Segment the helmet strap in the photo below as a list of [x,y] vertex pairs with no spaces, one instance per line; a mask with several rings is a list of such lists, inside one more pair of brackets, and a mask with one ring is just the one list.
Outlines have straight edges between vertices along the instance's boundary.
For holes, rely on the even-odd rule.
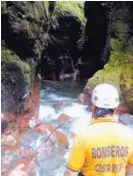
[[104,117],[108,114],[113,114],[114,110],[113,112],[113,109],[99,108],[94,112],[96,113],[93,113],[93,116],[95,119],[100,117]]

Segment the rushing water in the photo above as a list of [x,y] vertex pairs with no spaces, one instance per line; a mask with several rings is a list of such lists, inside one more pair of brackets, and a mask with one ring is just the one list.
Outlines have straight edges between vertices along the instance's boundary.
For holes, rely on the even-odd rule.
[[[65,82],[58,84],[49,84],[42,86],[40,93],[40,99],[39,118],[41,123],[50,124],[55,128],[59,126],[58,130],[67,136],[68,142],[67,147],[63,151],[56,142],[52,145],[48,142],[45,141],[46,137],[46,133],[38,133],[33,130],[35,129],[30,129],[21,135],[21,149],[27,149],[31,151],[35,151],[39,147],[39,152],[34,159],[34,165],[32,171],[31,176],[62,176],[64,172],[65,168],[65,164],[68,157],[70,147],[71,147],[72,136],[73,132],[75,132],[87,125],[90,118],[91,113],[87,110],[87,106],[85,105],[78,104],[76,101],[77,96],[82,92],[85,83],[73,82]],[[17,151],[6,153],[5,158],[9,163],[16,159],[20,159],[20,153],[18,149]],[[71,117],[71,120],[61,124],[57,124],[57,118],[63,113]],[[121,121],[124,121],[126,123],[130,123],[130,127],[133,127],[133,121],[130,121],[130,116],[126,114],[127,118],[126,122],[122,119],[125,119],[125,116],[121,116]]]

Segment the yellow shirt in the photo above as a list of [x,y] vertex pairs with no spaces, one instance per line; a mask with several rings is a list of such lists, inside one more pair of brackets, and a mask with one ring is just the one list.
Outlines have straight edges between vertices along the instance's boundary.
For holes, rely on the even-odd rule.
[[133,164],[133,130],[119,123],[118,122],[117,120],[112,117],[107,117],[105,118],[100,118],[91,121],[87,129],[85,129],[81,132],[78,133],[74,138],[73,144],[68,161],[67,166],[69,168],[75,171],[81,171],[84,176],[125,176],[125,170],[127,163],[132,164]]

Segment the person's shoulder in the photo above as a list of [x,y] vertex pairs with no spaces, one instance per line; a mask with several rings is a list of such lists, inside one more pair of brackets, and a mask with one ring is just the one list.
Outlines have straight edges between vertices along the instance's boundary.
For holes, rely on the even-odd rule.
[[83,139],[84,138],[87,136],[87,137],[91,136],[92,133],[90,133],[90,129],[89,126],[83,126],[85,127],[81,129],[75,133],[76,135]]

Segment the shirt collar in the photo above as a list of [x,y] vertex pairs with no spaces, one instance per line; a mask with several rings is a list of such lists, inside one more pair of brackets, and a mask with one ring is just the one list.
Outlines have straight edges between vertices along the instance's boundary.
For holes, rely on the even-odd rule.
[[110,117],[100,117],[96,119],[92,119],[90,122],[90,124],[92,124],[102,122],[118,122],[118,118],[114,116]]

